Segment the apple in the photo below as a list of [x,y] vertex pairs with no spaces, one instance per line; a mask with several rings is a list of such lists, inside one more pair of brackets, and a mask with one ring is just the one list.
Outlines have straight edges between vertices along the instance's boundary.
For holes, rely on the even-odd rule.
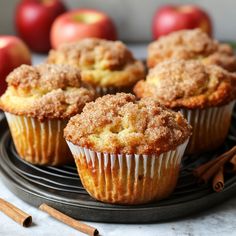
[[0,95],[3,94],[7,86],[7,84],[5,80],[7,75],[14,69],[22,64],[31,64],[31,55],[29,50],[23,41],[18,38],[14,36],[0,35],[0,87]]
[[50,41],[50,30],[53,22],[56,18],[58,16],[66,11],[65,5],[59,0],[21,0],[16,8],[16,12],[15,23],[16,29],[19,35],[25,42],[33,51],[42,53],[47,52],[51,48]]
[[185,29],[189,29],[200,28],[211,36],[212,34],[212,25],[211,20],[208,14],[204,10],[199,7],[195,5],[167,5],[160,8],[155,12],[152,23],[152,30],[153,38],[156,39],[163,35],[166,35],[172,32]]
[[112,20],[109,16],[102,12],[96,10],[90,9],[78,9],[63,14],[56,19],[53,24],[51,30],[50,39],[51,37],[51,43],[53,48],[57,48],[60,44],[69,42],[73,42],[83,38],[93,37],[97,38],[101,38],[111,40],[117,40],[117,35],[115,26]]

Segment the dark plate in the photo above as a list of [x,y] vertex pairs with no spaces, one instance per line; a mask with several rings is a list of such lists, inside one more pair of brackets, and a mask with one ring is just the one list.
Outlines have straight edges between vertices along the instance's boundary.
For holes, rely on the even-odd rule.
[[129,223],[143,223],[150,222],[165,221],[187,216],[207,209],[223,202],[232,196],[236,193],[236,176],[227,176],[224,190],[220,193],[214,193],[209,185],[199,185],[191,173],[193,168],[210,159],[234,145],[236,140],[236,113],[234,116],[230,132],[225,143],[220,149],[213,153],[208,153],[203,155],[188,157],[183,160],[181,173],[178,184],[174,192],[169,198],[155,203],[136,206],[124,206],[101,203],[90,197],[84,189],[77,174],[75,166],[64,166],[60,168],[54,167],[41,167],[32,165],[20,159],[15,150],[8,128],[6,120],[0,112],[0,168],[3,180],[8,188],[14,193],[25,201],[37,207],[42,203],[46,203],[77,219],[100,222]]

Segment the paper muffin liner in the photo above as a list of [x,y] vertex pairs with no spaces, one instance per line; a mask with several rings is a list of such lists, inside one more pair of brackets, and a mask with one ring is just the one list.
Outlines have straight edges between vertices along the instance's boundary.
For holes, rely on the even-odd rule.
[[66,121],[56,120],[48,120],[41,122],[37,119],[24,116],[19,116],[8,113],[5,113],[9,126],[16,149],[19,154],[21,158],[31,163],[39,165],[58,165],[67,164],[73,162],[73,158],[69,149],[63,137],[63,130],[66,125]]
[[103,95],[110,94],[115,94],[121,92],[132,93],[132,87],[105,87],[96,86],[95,88],[94,88],[98,97],[105,96]]
[[185,109],[180,109],[180,111],[184,116],[187,120],[189,124],[193,127],[192,134],[190,140],[186,149],[186,154],[191,154],[203,152],[213,150],[222,145],[227,136],[231,122],[231,118],[235,102],[234,101],[226,105],[219,107],[215,107],[204,109],[189,110]]
[[179,146],[174,150],[158,155],[118,154],[111,154],[92,151],[92,150],[75,145],[68,141],[67,142],[70,149],[74,157],[80,177],[83,185],[89,194],[96,199],[105,202],[117,204],[140,204],[162,199],[168,197],[175,188],[179,174],[181,160],[187,144],[188,140],[185,143]]

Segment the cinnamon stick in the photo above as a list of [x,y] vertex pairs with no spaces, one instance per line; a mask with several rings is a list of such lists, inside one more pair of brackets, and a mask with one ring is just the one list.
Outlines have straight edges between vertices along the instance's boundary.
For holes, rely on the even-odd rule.
[[98,230],[86,224],[72,218],[55,209],[51,207],[46,204],[43,204],[38,208],[45,212],[49,214],[49,215],[66,224],[78,230],[79,231],[91,236],[94,236],[99,234]]
[[8,216],[16,222],[25,227],[29,227],[32,223],[32,217],[28,214],[18,208],[12,204],[1,198],[0,199],[0,211],[4,213],[4,214]]
[[196,177],[200,177],[204,182],[206,182],[218,171],[219,171],[220,166],[224,165],[236,152],[236,146],[233,147],[233,148],[216,158],[200,166],[194,170],[193,169],[193,173]]
[[209,161],[206,163],[202,165],[201,165],[195,169],[193,171],[194,176],[198,177],[200,176],[208,169],[217,162],[221,159],[221,156],[220,156],[216,158],[210,161]]
[[231,157],[229,156],[225,156],[219,160],[207,170],[199,177],[201,181],[204,181],[202,182],[207,183],[211,177],[212,178],[220,169]]
[[216,192],[221,192],[223,190],[224,186],[224,178],[223,171],[223,167],[221,167],[217,173],[215,175],[213,179],[213,190]]
[[236,153],[230,160],[227,164],[226,162],[225,170],[226,168],[226,171],[232,173],[236,173]]

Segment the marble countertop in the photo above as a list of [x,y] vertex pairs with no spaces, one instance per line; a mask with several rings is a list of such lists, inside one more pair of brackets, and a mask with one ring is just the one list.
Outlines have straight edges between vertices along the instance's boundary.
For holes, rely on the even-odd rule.
[[[101,236],[177,236],[207,236],[211,235],[213,236],[220,235],[218,236],[236,235],[236,199],[234,198],[218,206],[200,214],[176,221],[164,223],[146,224],[131,224],[127,225],[123,224],[110,224],[89,222],[89,224],[95,227],[99,230]],[[50,217],[45,213],[27,204],[12,194],[0,180],[0,196],[19,207],[23,210],[32,215],[33,219],[33,225],[28,228],[24,228],[13,221],[1,213],[0,214],[0,235],[3,236],[59,236],[70,236],[75,235],[82,236],[83,234],[57,221]]]
[[[149,236],[172,236],[176,235],[180,236],[184,235],[188,236],[217,235],[223,236],[230,235],[236,235],[236,199],[233,195],[230,200],[221,204],[221,205],[201,213],[187,218],[164,223],[148,224],[131,224],[127,225],[123,224],[110,224],[89,222],[89,224],[97,228],[102,236]],[[14,204],[23,210],[32,215],[33,219],[33,225],[29,228],[23,228],[7,217],[0,212],[0,236],[41,236],[45,235],[52,236],[83,235],[85,235],[53,219],[46,214],[24,202],[8,190],[0,179],[0,197],[1,197]],[[130,47],[138,58],[145,58],[145,46],[130,45]],[[36,64],[40,63],[46,56],[34,55],[33,59],[33,63]]]

